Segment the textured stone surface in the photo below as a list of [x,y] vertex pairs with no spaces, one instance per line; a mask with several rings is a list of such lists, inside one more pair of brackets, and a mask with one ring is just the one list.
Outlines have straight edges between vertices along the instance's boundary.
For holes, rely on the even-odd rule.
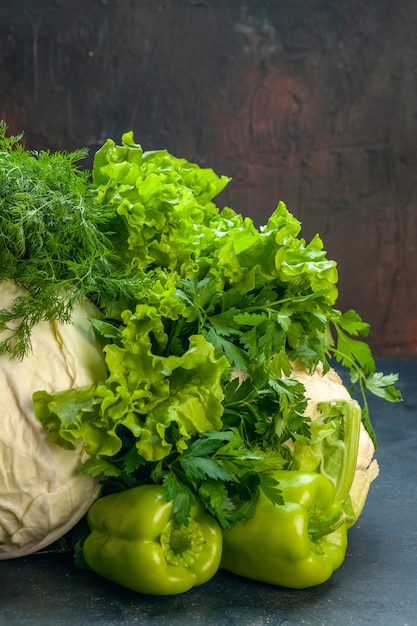
[[412,0],[368,0],[323,0],[280,2],[264,0],[141,0],[20,0],[0,7],[0,115],[14,132],[24,129],[27,148],[70,149],[88,145],[92,154],[109,136],[118,141],[123,131],[132,129],[145,150],[162,147],[233,178],[217,202],[227,204],[262,225],[281,199],[303,224],[302,234],[308,240],[318,231],[330,258],[339,262],[340,309],[355,308],[371,326],[370,343],[377,354],[417,355],[417,150],[417,60],[415,41],[417,6]]

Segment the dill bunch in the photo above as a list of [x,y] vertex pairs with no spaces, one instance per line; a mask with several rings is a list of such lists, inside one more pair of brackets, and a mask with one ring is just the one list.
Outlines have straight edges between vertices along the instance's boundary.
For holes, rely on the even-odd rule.
[[7,125],[0,121],[0,281],[8,278],[26,290],[25,295],[16,299],[9,309],[0,309],[0,332],[8,330],[0,344],[0,354],[8,353],[13,357],[22,358],[30,348],[31,328],[41,320],[56,320],[69,323],[74,305],[86,298],[103,311],[117,302],[128,301],[140,284],[141,276],[119,260],[120,250],[123,240],[123,223],[113,208],[98,202],[96,190],[91,182],[91,172],[80,168],[77,163],[88,155],[86,149],[69,152],[27,151],[20,142],[22,135],[6,136]]

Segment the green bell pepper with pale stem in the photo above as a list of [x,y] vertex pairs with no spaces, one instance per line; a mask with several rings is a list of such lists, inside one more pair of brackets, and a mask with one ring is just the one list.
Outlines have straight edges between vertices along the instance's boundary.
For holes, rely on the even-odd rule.
[[344,561],[347,545],[347,527],[342,504],[336,497],[336,491],[330,480],[324,476],[314,472],[279,470],[273,474],[278,483],[282,493],[284,504],[274,504],[260,491],[254,516],[245,522],[241,522],[223,532],[223,553],[221,567],[241,576],[289,588],[305,588],[324,583]]
[[222,533],[217,521],[198,504],[192,506],[187,527],[177,522],[173,510],[172,502],[166,500],[162,485],[148,484],[105,496],[94,503],[89,510],[87,519],[91,532],[83,543],[83,556],[88,566],[98,574],[136,592],[157,595],[171,595],[183,593],[195,586],[205,583],[218,571],[222,550]]

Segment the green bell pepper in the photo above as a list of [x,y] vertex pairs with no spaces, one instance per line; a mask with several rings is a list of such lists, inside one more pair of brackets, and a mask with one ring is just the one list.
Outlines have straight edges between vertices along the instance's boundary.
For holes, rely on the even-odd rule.
[[148,484],[105,496],[95,502],[88,511],[87,520],[91,532],[83,543],[83,556],[88,566],[98,574],[136,592],[157,595],[170,595],[182,593],[209,580],[219,568],[222,550],[222,532],[216,520],[197,503],[192,506],[187,526],[178,523],[174,515],[172,503],[166,500],[162,485]]
[[257,500],[254,516],[245,522],[241,522],[223,532],[223,553],[221,567],[241,576],[285,587],[302,589],[324,583],[344,561],[347,545],[347,527],[342,506],[335,496],[335,489],[328,477],[312,472],[278,470],[274,474],[274,478],[278,480],[284,501],[283,505],[273,504],[261,491]]

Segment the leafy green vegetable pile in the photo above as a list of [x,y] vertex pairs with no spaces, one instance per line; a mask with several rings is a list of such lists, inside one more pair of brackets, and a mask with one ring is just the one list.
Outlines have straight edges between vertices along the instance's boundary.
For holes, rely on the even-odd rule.
[[[310,420],[303,415],[307,403],[304,386],[290,377],[295,362],[313,372],[319,365],[326,374],[333,359],[348,371],[353,389],[358,386],[362,397],[362,422],[375,442],[367,401],[369,391],[391,402],[400,399],[395,376],[378,373],[369,347],[364,340],[370,328],[355,311],[340,312],[335,306],[338,294],[336,262],[328,260],[318,235],[308,244],[300,236],[300,223],[281,202],[262,228],[230,208],[218,209],[213,200],[230,180],[162,150],[144,152],[131,133],[123,134],[121,146],[109,139],[95,155],[93,174],[80,171],[74,164],[84,153],[28,153],[19,144],[19,138],[6,138],[4,125],[0,138],[0,178],[14,169],[23,171],[0,189],[0,253],[2,260],[0,278],[10,278],[28,290],[27,297],[19,299],[10,310],[0,310],[0,330],[17,320],[14,333],[0,345],[0,349],[20,358],[30,347],[30,327],[40,319],[69,319],[74,302],[86,297],[100,308],[101,317],[90,320],[104,344],[109,377],[95,385],[54,393],[41,390],[34,395],[35,412],[53,441],[70,450],[80,438],[89,456],[83,471],[94,476],[106,476],[105,490],[117,490],[151,482],[163,484],[179,521],[186,522],[191,507],[197,499],[225,528],[246,516],[260,488],[273,502],[282,502],[279,487],[272,476],[276,469],[291,469],[312,435]],[[339,405],[326,407],[326,419],[341,438],[348,436],[344,429],[346,410]],[[288,440],[297,444],[291,451]]]

